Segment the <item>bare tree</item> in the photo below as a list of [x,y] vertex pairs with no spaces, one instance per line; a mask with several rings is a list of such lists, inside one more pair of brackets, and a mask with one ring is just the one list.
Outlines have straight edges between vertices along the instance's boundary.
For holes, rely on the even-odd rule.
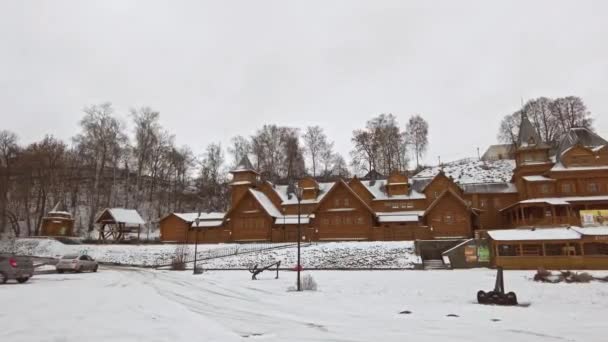
[[113,116],[113,108],[109,102],[84,108],[85,117],[80,121],[82,132],[75,137],[74,140],[80,150],[87,158],[87,160],[94,169],[94,178],[89,200],[89,210],[88,227],[89,231],[93,231],[95,215],[100,208],[101,183],[103,174],[106,170],[108,163],[116,152],[126,143],[126,137],[121,123]]
[[227,209],[228,203],[228,187],[223,168],[225,160],[220,143],[208,145],[204,156],[200,163],[201,172],[198,181],[199,198],[203,201],[203,207],[207,210],[221,211]]
[[330,152],[334,142],[329,143],[326,135],[323,130],[320,126],[308,126],[303,136],[305,145],[305,150],[308,154],[310,158],[311,164],[311,168],[313,177],[316,177],[317,173],[317,168],[322,155],[329,150]]
[[250,141],[246,138],[242,136],[238,135],[231,139],[231,145],[228,149],[229,153],[233,156],[233,161],[231,167],[236,167],[241,160],[244,156],[248,156],[252,149]]
[[413,151],[415,155],[417,168],[420,166],[419,160],[423,157],[425,153],[428,146],[428,129],[429,131],[428,123],[419,115],[413,115],[408,121],[406,128],[406,142],[413,147]]
[[499,128],[498,139],[506,143],[515,144],[517,141],[522,115],[526,115],[545,143],[555,146],[561,136],[573,127],[582,127],[593,129],[593,121],[583,101],[579,97],[571,96],[553,100],[553,99],[542,97],[530,100],[519,110],[504,117]]
[[131,109],[131,115],[135,124],[134,134],[135,142],[133,147],[133,151],[136,162],[135,202],[137,206],[143,197],[141,192],[142,182],[142,177],[145,170],[150,168],[151,161],[153,152],[158,145],[161,134],[161,128],[159,122],[159,112],[154,111],[148,107],[143,107],[137,110]]
[[13,161],[16,157],[18,152],[18,147],[17,143],[18,139],[15,133],[5,130],[1,130],[0,133],[0,236],[5,232],[7,221],[7,213],[8,195]]

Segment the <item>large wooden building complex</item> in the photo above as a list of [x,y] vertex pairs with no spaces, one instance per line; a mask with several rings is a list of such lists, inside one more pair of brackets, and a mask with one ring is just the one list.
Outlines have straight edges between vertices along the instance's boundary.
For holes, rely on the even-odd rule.
[[[383,177],[374,172],[363,178],[342,179],[332,182],[321,182],[309,177],[298,180],[289,185],[275,184],[262,179],[246,156],[232,173],[230,209],[226,213],[194,214],[170,214],[161,221],[161,240],[166,241],[191,241],[195,236],[187,231],[197,231],[199,242],[242,242],[261,241],[276,242],[295,241],[299,238],[307,241],[465,239],[481,235],[486,230],[532,228],[555,228],[581,225],[580,210],[608,209],[608,142],[588,129],[575,127],[562,137],[557,148],[552,148],[543,142],[527,117],[523,116],[518,141],[506,155],[486,160],[470,162],[458,170],[440,167],[428,169],[414,175],[399,171]],[[585,241],[594,231],[579,232],[577,241]],[[606,251],[605,247],[593,245],[596,251]],[[301,236],[298,238],[298,221],[301,225]]]

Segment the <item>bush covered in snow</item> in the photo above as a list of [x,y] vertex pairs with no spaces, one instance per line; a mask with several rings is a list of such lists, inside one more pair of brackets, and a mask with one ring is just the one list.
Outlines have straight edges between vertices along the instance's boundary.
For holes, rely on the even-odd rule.
[[186,256],[189,255],[189,250],[187,246],[183,245],[178,245],[175,249],[175,253],[172,259],[171,266],[171,270],[182,270],[182,271],[186,269]]

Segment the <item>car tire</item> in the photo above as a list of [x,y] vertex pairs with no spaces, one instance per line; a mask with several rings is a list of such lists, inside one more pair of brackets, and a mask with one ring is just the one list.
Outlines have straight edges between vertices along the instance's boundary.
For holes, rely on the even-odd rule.
[[97,272],[98,270],[98,265],[96,265],[95,267],[94,265],[93,272]]
[[18,278],[16,279],[18,283],[22,283],[20,284],[27,282],[29,279],[29,277],[20,277],[22,278]]
[[8,278],[3,272],[0,272],[0,284],[5,284],[7,282]]
[[62,274],[64,273],[64,270],[57,270],[57,273]]

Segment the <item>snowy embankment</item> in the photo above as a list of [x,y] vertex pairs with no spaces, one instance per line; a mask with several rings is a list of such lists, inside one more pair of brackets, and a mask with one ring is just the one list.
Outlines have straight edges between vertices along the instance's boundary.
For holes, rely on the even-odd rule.
[[[87,254],[101,262],[137,266],[155,266],[169,264],[177,249],[185,247],[190,261],[194,256],[194,245],[88,245],[84,244],[68,245],[52,239],[24,239],[0,242],[0,252],[41,257],[57,258],[67,254]],[[334,242],[303,245],[301,256],[303,266],[308,269],[367,269],[371,268],[402,269],[412,268],[417,260],[412,242]],[[256,248],[270,248],[266,250],[248,252],[249,245],[227,244],[206,244],[198,246],[199,258],[203,258],[199,264],[204,268],[219,269],[243,269],[255,264],[262,266],[281,260],[281,267],[292,267],[296,266],[297,250],[293,244],[276,244],[256,245]],[[234,251],[239,254],[204,260],[215,252],[227,251]]]

